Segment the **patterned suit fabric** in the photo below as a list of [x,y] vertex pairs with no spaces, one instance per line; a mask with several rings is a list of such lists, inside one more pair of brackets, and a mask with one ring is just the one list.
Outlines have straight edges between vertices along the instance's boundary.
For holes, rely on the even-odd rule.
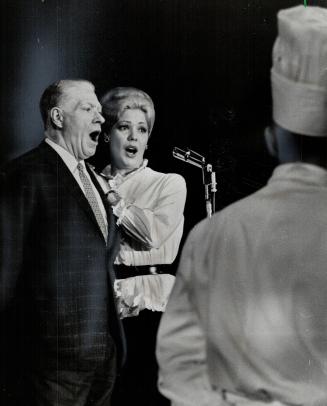
[[7,389],[12,382],[20,382],[24,383],[23,377],[33,371],[42,369],[87,371],[101,365],[111,356],[115,346],[114,341],[122,349],[121,326],[116,314],[109,268],[114,255],[111,244],[117,241],[115,235],[111,236],[106,243],[89,203],[73,176],[56,152],[43,142],[39,147],[9,163],[1,172],[0,227],[0,301],[1,373],[2,395],[6,393],[11,396]]
[[108,230],[101,212],[95,195],[93,191],[91,183],[87,177],[84,172],[84,167],[80,162],[77,166],[78,172],[79,172],[79,176],[83,185],[86,197],[93,211],[104,238],[107,242]]

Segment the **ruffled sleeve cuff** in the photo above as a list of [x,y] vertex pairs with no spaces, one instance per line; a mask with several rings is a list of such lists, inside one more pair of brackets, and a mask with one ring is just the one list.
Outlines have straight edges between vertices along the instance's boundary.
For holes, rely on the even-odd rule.
[[123,279],[119,279],[115,281],[114,288],[117,298],[119,314],[121,318],[134,316],[138,315],[141,310],[145,309],[164,312],[175,280],[175,276],[168,274],[162,274],[160,275],[144,275]]

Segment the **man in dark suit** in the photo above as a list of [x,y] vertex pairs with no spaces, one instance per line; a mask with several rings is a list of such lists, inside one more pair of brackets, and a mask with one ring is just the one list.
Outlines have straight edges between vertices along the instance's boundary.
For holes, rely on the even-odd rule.
[[111,264],[118,244],[114,223],[101,191],[83,160],[95,153],[101,126],[104,120],[101,114],[101,107],[91,83],[83,80],[62,80],[48,87],[42,95],[40,106],[45,128],[45,139],[37,148],[10,162],[1,171],[0,234],[0,369],[1,382],[0,405],[49,406],[95,406],[109,405],[116,374],[116,365],[121,356],[122,340],[112,292]]

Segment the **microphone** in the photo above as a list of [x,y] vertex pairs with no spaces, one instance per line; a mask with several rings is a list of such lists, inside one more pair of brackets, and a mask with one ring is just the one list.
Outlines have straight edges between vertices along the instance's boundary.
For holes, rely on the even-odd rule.
[[206,160],[205,157],[194,151],[189,148],[188,147],[186,151],[178,147],[174,147],[172,152],[174,157],[185,162],[195,166],[201,168],[203,181],[205,192],[206,210],[208,217],[211,217],[213,212],[215,211],[215,194],[217,190],[216,174],[212,170],[212,164],[206,164]]
[[186,151],[180,148],[174,146],[173,151],[173,156],[178,159],[183,160],[183,161],[198,167],[203,168],[205,165],[205,158],[201,155],[194,151],[188,148],[187,149]]

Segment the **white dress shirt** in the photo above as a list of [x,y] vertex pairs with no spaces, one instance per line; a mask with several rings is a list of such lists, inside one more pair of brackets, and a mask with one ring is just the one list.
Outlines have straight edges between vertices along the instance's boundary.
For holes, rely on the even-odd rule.
[[85,191],[83,185],[81,181],[77,167],[78,163],[81,163],[84,167],[84,172],[87,177],[90,181],[93,191],[95,195],[102,215],[106,225],[107,225],[107,218],[105,209],[101,198],[98,191],[94,185],[86,169],[84,160],[78,161],[76,159],[73,155],[61,146],[57,144],[48,138],[45,138],[45,142],[58,153],[58,154],[64,162],[75,179],[80,187],[85,196]]

